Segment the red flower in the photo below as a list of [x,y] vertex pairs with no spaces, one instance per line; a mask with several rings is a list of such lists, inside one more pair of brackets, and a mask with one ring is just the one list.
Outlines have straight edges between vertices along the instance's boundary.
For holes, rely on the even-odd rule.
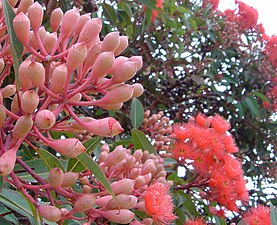
[[[159,11],[157,10],[152,10],[152,16],[151,21],[154,22],[158,16]],[[159,8],[163,9],[163,5],[161,4],[163,4],[163,0],[156,0],[156,7]]]
[[270,216],[270,211],[269,207],[261,206],[263,205],[258,205],[256,208],[252,207],[245,215],[244,221],[245,221],[247,225],[271,225]]
[[223,119],[220,115],[216,114],[213,118],[211,122],[212,126],[216,129],[215,130],[221,133],[225,133],[226,131],[230,129],[230,123]]
[[244,3],[240,1],[237,1],[239,10],[238,15],[238,20],[240,27],[241,30],[245,30],[250,29],[257,25],[258,15],[258,11],[252,7],[251,7]]
[[185,225],[206,225],[206,223],[200,218],[192,220],[191,219],[187,220],[184,224]]
[[203,0],[203,6],[206,7],[207,7],[207,4],[211,4],[212,5],[212,9],[217,10],[218,9],[219,1],[220,0]]
[[177,217],[173,214],[173,210],[174,208],[172,199],[170,195],[169,194],[169,186],[163,183],[154,183],[146,189],[145,195],[144,197],[146,210],[147,212],[153,219],[157,224],[171,224]]

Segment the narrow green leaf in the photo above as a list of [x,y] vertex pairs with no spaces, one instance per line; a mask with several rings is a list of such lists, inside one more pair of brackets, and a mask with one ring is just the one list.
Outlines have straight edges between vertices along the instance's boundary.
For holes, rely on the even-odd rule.
[[274,225],[272,224],[277,224],[277,210],[271,202],[270,203],[270,209],[271,213],[270,214],[271,224]]
[[0,193],[2,191],[3,185],[3,176],[0,176]]
[[249,98],[245,98],[244,100],[250,110],[252,114],[256,116],[260,116],[259,106],[258,105],[256,100],[252,97],[247,97]]
[[157,154],[156,150],[147,138],[144,133],[136,129],[132,129],[131,132],[131,133],[133,140],[135,148],[136,149],[148,150],[150,154],[153,153],[153,154]]
[[33,214],[27,201],[26,200],[19,192],[4,188],[0,194],[0,202],[2,203],[9,208],[24,216],[28,217],[29,220],[32,225],[40,225],[36,223],[33,217]]
[[45,164],[48,168],[50,171],[53,168],[57,167],[61,169],[63,171],[65,171],[63,166],[59,159],[49,152],[47,150],[43,149],[39,148],[41,149],[36,149],[36,151],[39,155],[42,160],[43,160]]
[[126,12],[123,10],[119,9],[117,11],[116,10],[118,19],[121,23],[123,22],[127,25],[131,24],[131,20],[127,12]]
[[28,203],[33,215],[33,217],[37,225],[42,224],[42,219],[36,208],[28,198],[21,193],[19,192],[25,199]]
[[131,121],[132,127],[137,129],[142,125],[144,117],[144,111],[142,103],[136,98],[133,98],[131,105]]
[[0,224],[3,225],[11,225],[11,223],[4,218],[2,217],[0,217]]
[[140,0],[138,1],[147,7],[155,10],[156,9],[157,9],[154,3],[154,1],[148,0]]
[[[67,171],[76,172],[82,172],[86,168],[77,158],[73,158],[69,160],[68,164]],[[82,145],[87,148],[86,153],[89,154],[99,145],[102,139],[102,137],[97,136],[87,141]]]
[[259,92],[252,92],[251,95],[255,96],[269,103],[270,102],[268,98],[266,96]]
[[85,153],[83,153],[78,156],[77,157],[81,163],[95,175],[95,176],[106,189],[113,197],[115,197],[114,193],[111,188],[109,183],[105,175],[99,167],[97,163],[88,155]]
[[133,14],[131,7],[129,6],[130,5],[124,2],[120,2],[116,5],[118,5],[119,9],[121,9],[125,11],[128,15],[130,18],[134,15]]
[[113,7],[110,5],[106,3],[103,3],[102,5],[103,9],[103,13],[106,18],[108,19],[111,24],[115,25],[117,21],[117,16],[115,11]]
[[8,34],[10,42],[10,46],[12,54],[14,71],[15,71],[15,79],[18,90],[19,88],[18,73],[18,69],[21,62],[21,58],[23,51],[23,46],[19,40],[18,39],[14,31],[13,26],[13,20],[15,16],[15,14],[13,10],[7,1],[8,0],[3,0],[2,3],[4,11],[5,20],[7,27]]
[[226,225],[226,221],[222,218],[215,216],[214,219],[215,217],[216,225]]

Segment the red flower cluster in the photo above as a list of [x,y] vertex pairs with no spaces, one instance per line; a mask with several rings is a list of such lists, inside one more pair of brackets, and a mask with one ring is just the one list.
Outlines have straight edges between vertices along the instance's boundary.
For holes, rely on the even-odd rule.
[[191,119],[187,124],[178,124],[173,127],[173,135],[175,136],[176,142],[172,149],[173,158],[187,165],[189,160],[192,160],[192,164],[198,177],[194,182],[193,186],[203,186],[207,187],[206,197],[211,201],[216,201],[226,208],[232,211],[237,211],[236,201],[248,201],[248,193],[245,186],[246,184],[241,166],[241,163],[231,154],[238,151],[238,150],[231,135],[227,132],[230,128],[230,124],[218,115],[208,118],[200,114],[195,119]]
[[219,1],[220,0],[203,0],[203,6],[205,7],[208,5],[206,4],[211,4],[212,5],[212,9],[217,10],[218,9]]
[[[151,21],[154,22],[158,16],[159,11],[157,10],[152,10],[152,16]],[[163,0],[156,0],[156,7],[159,8],[163,9]]]
[[238,5],[239,12],[238,13],[238,22],[241,30],[245,30],[253,28],[257,25],[258,16],[258,12],[255,8],[251,7],[248,5],[240,1],[237,1]]
[[269,207],[261,206],[263,205],[259,205],[255,208],[251,208],[245,215],[244,222],[248,225],[271,225],[270,216],[270,211]]
[[144,197],[146,210],[148,214],[152,217],[156,224],[172,224],[172,223],[177,217],[172,213],[174,208],[171,196],[169,194],[169,186],[163,183],[155,183],[150,186],[147,189]]
[[184,225],[206,225],[206,223],[200,218],[192,220],[190,220],[190,219],[185,222]]

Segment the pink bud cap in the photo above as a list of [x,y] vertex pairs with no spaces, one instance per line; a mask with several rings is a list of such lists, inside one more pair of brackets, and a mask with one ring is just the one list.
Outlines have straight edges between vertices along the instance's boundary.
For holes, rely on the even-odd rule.
[[70,48],[70,49],[68,54],[66,63],[68,70],[69,71],[71,72],[78,68],[82,64],[85,59],[87,55],[87,49],[85,43],[78,43],[74,45]]
[[13,7],[17,4],[18,0],[7,0],[7,2],[11,5],[9,6]]
[[108,70],[110,69],[113,64],[115,58],[113,52],[101,52],[103,53],[99,54],[94,63],[92,67],[91,75],[90,79],[98,81],[98,80],[106,75]]
[[49,147],[53,148],[56,151],[62,155],[70,158],[74,158],[83,153],[87,150],[86,149],[78,139],[74,138],[69,138],[65,139],[59,139],[51,141],[50,141],[47,143]]
[[148,159],[144,164],[142,168],[141,173],[143,175],[150,173],[154,173],[156,170],[156,166],[153,160]]
[[84,14],[80,16],[78,23],[75,30],[75,35],[79,36],[80,33],[87,21],[91,19],[90,14],[88,13],[86,14]]
[[29,7],[28,12],[28,17],[30,20],[32,29],[35,31],[38,31],[40,26],[41,26],[43,18],[43,9],[41,5],[37,2],[35,2]]
[[115,58],[114,62],[112,66],[107,72],[109,74],[113,74],[119,67],[120,69],[121,64],[127,61],[128,59],[129,58],[122,56],[118,56],[120,57]]
[[88,43],[95,42],[97,38],[98,37],[101,30],[101,26],[99,24],[92,20],[88,20],[84,25],[82,30],[81,31],[79,37],[78,42],[83,42]]
[[[19,110],[19,108],[18,95],[14,95],[13,99],[12,100],[11,106],[11,110],[13,113],[17,113]],[[19,99],[22,95],[23,93],[21,90],[19,93]],[[1,97],[1,93],[0,95]]]
[[0,60],[0,72],[1,74],[5,66],[5,63],[2,57]]
[[130,85],[124,84],[120,84],[122,85],[118,85],[114,88],[108,92],[106,94],[104,97],[96,101],[95,100],[95,105],[102,104],[116,104],[120,103],[125,102],[132,98],[133,94],[133,87]]
[[49,129],[53,127],[56,121],[56,117],[55,117],[54,113],[49,110],[45,109],[46,110],[40,110],[37,114],[35,120],[37,126],[42,129]]
[[39,103],[39,98],[38,94],[34,91],[33,90],[29,90],[29,91],[24,92],[21,97],[21,106],[22,110],[26,113],[32,113],[36,110]]
[[121,36],[119,37],[119,41],[120,41],[118,46],[115,50],[114,52],[115,56],[116,56],[122,53],[128,46],[128,37],[126,36]]
[[137,70],[137,64],[136,62],[128,61],[127,62],[123,62],[119,67],[112,75],[113,75],[112,79],[112,83],[115,84],[121,83],[126,81],[134,77],[135,74]]
[[17,9],[16,13],[19,14],[21,12],[26,13],[28,12],[28,8],[33,4],[33,0],[23,0],[25,1],[20,1],[20,2]]
[[118,209],[120,206],[120,209],[132,209],[137,203],[138,198],[132,195],[122,194],[120,194],[116,196],[116,199],[111,199],[107,204],[105,207],[106,211],[108,208],[109,210],[114,209]]
[[5,152],[4,153],[0,158],[0,176],[6,176],[10,174],[13,170],[15,165],[16,159],[16,151],[12,150],[9,150]]
[[57,33],[55,32],[53,33],[47,34],[43,40],[43,45],[47,53],[50,53],[54,47],[57,41]]
[[31,62],[27,68],[28,74],[28,76],[31,82],[36,86],[42,88],[44,86],[45,80],[45,69],[41,63],[35,62]]
[[96,199],[94,195],[95,194],[86,194],[84,195],[76,201],[72,210],[74,211],[72,212],[84,212],[94,207]]
[[74,172],[67,172],[63,174],[63,180],[61,185],[62,187],[66,187],[73,186],[75,184],[79,177],[79,174]]
[[110,152],[107,158],[104,163],[104,165],[109,167],[112,166],[116,165],[118,163],[125,158],[125,157],[127,153],[126,154],[126,149],[121,145],[117,146],[111,153]]
[[138,83],[134,83],[136,84],[132,84],[133,90],[133,94],[132,98],[136,98],[142,95],[144,91],[144,89],[142,85]]
[[103,52],[108,51],[112,51],[114,52],[117,48],[119,45],[120,41],[119,36],[119,32],[110,32],[112,33],[108,33],[104,38],[103,43],[102,41],[102,46],[101,51]]
[[137,63],[137,71],[141,69],[143,65],[143,61],[141,56],[134,56],[130,57],[128,61],[133,61]]
[[52,32],[56,32],[58,29],[61,23],[63,16],[63,10],[62,12],[61,8],[57,8],[53,10],[51,14],[50,20],[50,24],[52,31]]
[[30,28],[31,25],[30,22],[29,18],[22,12],[21,12],[17,15],[16,15],[13,21],[13,26],[15,33],[17,37],[23,44],[27,44],[29,40]]
[[132,193],[135,183],[135,181],[133,180],[124,178],[124,179],[117,181],[112,183],[111,186],[112,189],[115,194],[116,195],[121,194],[125,194],[130,195]]
[[0,103],[0,127],[1,129],[4,125],[6,117],[6,108],[2,105]]
[[95,44],[97,45],[93,45],[91,48],[90,47],[88,51],[87,56],[84,62],[84,69],[82,70],[87,71],[89,70],[89,69],[94,63],[96,59],[101,52],[101,48],[99,44]]
[[29,115],[23,115],[17,120],[15,126],[14,125],[13,135],[13,139],[16,140],[17,140],[26,136],[30,131],[32,129],[33,123],[32,117]]
[[51,186],[52,187],[57,188],[61,186],[63,179],[63,172],[60,168],[56,167],[52,169],[51,169],[49,173],[48,178],[49,183]]
[[107,195],[96,199],[96,203],[95,204],[103,208],[107,205],[109,201],[113,199],[114,198],[110,195]]
[[60,30],[60,34],[64,36],[64,37],[68,37],[75,28],[79,21],[80,15],[79,10],[77,8],[73,8],[73,9],[67,11],[64,15],[62,19],[62,22]]
[[101,215],[107,219],[111,222],[122,224],[128,224],[135,218],[135,214],[129,210],[128,209],[124,209],[118,210],[119,209],[115,210],[101,211]]
[[13,96],[15,94],[16,90],[16,85],[10,84],[11,85],[7,85],[2,89],[1,90],[2,96],[3,98],[7,98]]
[[32,82],[30,80],[28,76],[28,72],[27,68],[31,62],[27,57],[20,65],[18,71],[18,77],[20,84],[21,87],[23,91],[26,91],[30,89],[32,85]]
[[98,107],[100,107],[106,110],[119,110],[123,105],[123,103],[119,103],[115,104],[98,104]]
[[38,207],[39,214],[44,218],[51,222],[57,222],[61,219],[62,215],[62,214],[61,210],[54,206],[48,205],[42,205]]
[[73,96],[68,100],[74,102],[79,102],[82,98],[82,94],[81,93],[77,93],[77,94]]
[[49,88],[52,92],[57,93],[61,92],[65,86],[66,81],[67,77],[67,68],[65,64],[60,64],[62,65],[57,66],[52,73],[50,86]]

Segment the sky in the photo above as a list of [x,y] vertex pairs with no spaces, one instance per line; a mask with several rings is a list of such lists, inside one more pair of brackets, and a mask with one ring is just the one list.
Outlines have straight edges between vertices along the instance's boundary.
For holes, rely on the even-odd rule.
[[[253,7],[258,10],[259,16],[258,23],[262,23],[264,26],[266,33],[270,36],[276,34],[277,36],[277,11],[276,13],[277,5],[277,0],[243,0],[241,1]],[[234,0],[221,0],[219,5],[219,9],[224,10],[228,8],[234,8],[235,4],[234,5]]]

